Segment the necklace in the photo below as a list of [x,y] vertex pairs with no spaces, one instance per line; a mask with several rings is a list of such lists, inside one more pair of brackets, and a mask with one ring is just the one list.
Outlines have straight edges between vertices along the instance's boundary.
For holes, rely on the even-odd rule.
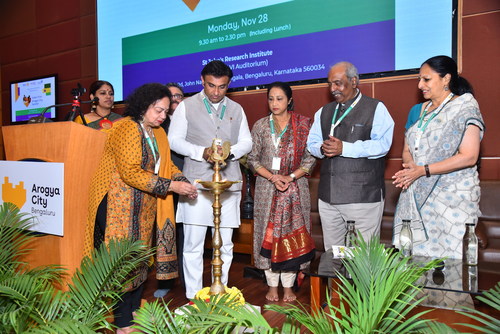
[[111,112],[104,116],[100,115],[97,111],[97,109],[95,109],[94,112],[95,114],[102,118],[106,118],[107,120],[107,118],[110,114]]
[[111,113],[111,112],[104,116],[100,115],[95,108],[94,113],[100,117],[101,117],[101,120],[99,121],[99,125],[102,129],[106,129],[107,130],[113,127],[113,124],[108,118]]

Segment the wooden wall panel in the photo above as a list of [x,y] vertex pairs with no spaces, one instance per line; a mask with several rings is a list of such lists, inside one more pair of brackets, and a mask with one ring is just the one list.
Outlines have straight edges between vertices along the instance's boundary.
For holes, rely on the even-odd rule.
[[78,1],[58,0],[45,0],[41,1],[36,1],[36,22],[38,28],[54,25],[73,19],[80,17],[80,5]]
[[80,23],[79,19],[73,19],[73,20],[50,26],[37,30],[38,57],[41,57],[57,53],[76,49],[80,48]]
[[466,15],[478,14],[485,13],[491,11],[500,10],[500,1],[496,0],[465,0],[463,3],[463,14]]
[[[9,81],[32,77],[54,72],[59,73],[59,103],[71,101],[70,90],[80,83],[87,88],[91,82],[97,79],[97,64],[95,23],[96,19],[96,0],[48,0],[44,1],[28,0],[0,1],[0,51],[2,111],[3,123],[9,124]],[[482,146],[483,162],[480,174],[482,179],[500,179],[500,145],[497,144],[500,131],[500,117],[497,111],[500,101],[496,80],[500,75],[500,63],[497,58],[500,53],[500,0],[463,0],[462,39],[462,61],[463,75],[474,85],[479,103],[486,122],[487,130]],[[420,93],[416,87],[416,80],[408,78],[387,78],[380,80],[367,80],[360,87],[364,94],[380,99],[386,104],[396,123],[396,129],[393,146],[389,154],[388,170],[385,176],[400,166],[400,152],[402,148],[403,128],[409,108],[420,100]],[[332,100],[326,84],[315,85],[294,87],[296,111],[308,116],[313,117],[318,108]],[[231,97],[242,104],[245,109],[250,125],[267,114],[266,91],[260,91],[231,93]],[[62,111],[61,116],[65,116],[66,111]]]
[[[56,53],[47,57],[39,58],[37,65],[39,68],[44,70],[43,74],[58,73],[58,82],[72,80],[77,80],[81,78],[81,53],[80,49],[75,49],[70,51],[62,53]],[[64,71],[61,71],[61,64],[65,64],[66,68]]]
[[95,45],[91,45],[80,49],[81,55],[81,72],[82,78],[86,78],[81,80],[82,86],[85,81],[89,83],[84,86],[88,88],[91,83],[95,80],[95,73],[97,73],[97,50]]
[[[27,0],[5,1],[0,1],[0,38],[24,33],[36,29],[36,15],[35,4],[36,0]],[[1,47],[0,52],[2,52],[3,46]],[[1,89],[5,89],[4,85]]]
[[79,3],[80,9],[80,13],[81,17],[83,17],[89,15],[95,15],[96,13],[96,2],[98,1],[92,0],[80,0]]
[[482,152],[483,156],[493,157],[492,156],[500,157],[499,135],[500,131],[500,115],[498,112],[500,104],[500,92],[498,86],[497,81],[500,76],[500,11],[481,15],[477,15],[463,18],[463,44],[464,48],[463,53],[463,76],[470,81],[475,90],[475,95],[477,99],[486,124],[487,129],[483,141]]
[[400,157],[403,147],[405,129],[404,129],[407,119],[408,112],[412,106],[420,101],[420,92],[417,88],[417,80],[414,78],[409,78],[405,80],[377,82],[375,84],[375,98],[376,98],[384,102],[390,113],[395,123],[393,142],[388,157],[393,158]]
[[[96,17],[95,12],[94,14],[83,17],[80,20],[80,31],[81,35],[80,38],[81,42],[81,46],[91,46],[96,47],[96,39],[97,33],[96,28]],[[95,55],[94,59],[97,59],[97,55]]]
[[[43,69],[38,68],[38,58],[31,58],[33,59],[25,60],[20,62],[16,62],[2,66],[2,86],[5,91],[6,89],[9,94],[9,82],[20,79],[25,79],[38,76],[42,73]],[[4,99],[3,104],[4,112],[6,112],[6,108],[10,109],[10,107],[5,104],[10,102],[5,100]]]
[[37,37],[36,31],[30,31],[6,37],[2,39],[2,45],[0,53],[1,59],[2,64],[10,64],[16,62],[34,59],[37,57],[37,45],[36,41]]

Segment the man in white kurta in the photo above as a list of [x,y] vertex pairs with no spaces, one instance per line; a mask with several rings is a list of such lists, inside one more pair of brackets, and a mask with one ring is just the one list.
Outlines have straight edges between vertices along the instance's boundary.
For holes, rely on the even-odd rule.
[[[232,181],[242,180],[238,159],[252,150],[252,140],[245,114],[241,106],[225,96],[233,74],[230,68],[221,61],[212,61],[204,67],[201,73],[203,89],[200,93],[188,98],[179,104],[173,117],[169,132],[169,138],[171,149],[185,157],[183,173],[191,182],[198,180],[211,181],[213,173],[213,165],[207,161],[210,147],[214,138],[231,142],[231,149],[227,164],[221,171],[222,178]],[[187,299],[192,299],[203,286],[203,259],[204,243],[207,227],[213,227],[213,195],[198,184],[198,199],[190,200],[181,196],[178,203],[177,221],[183,221],[184,236],[183,265]],[[221,256],[223,262],[221,282],[226,286],[228,282],[228,275],[233,255],[232,231],[240,225],[241,183],[234,185],[221,195],[221,220],[220,229],[222,241]]]

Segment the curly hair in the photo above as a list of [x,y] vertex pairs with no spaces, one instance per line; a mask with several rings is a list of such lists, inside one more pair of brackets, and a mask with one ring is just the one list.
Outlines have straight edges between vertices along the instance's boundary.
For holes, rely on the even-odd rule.
[[171,101],[172,97],[169,89],[165,85],[157,83],[149,83],[141,86],[137,88],[127,97],[126,102],[126,108],[123,116],[129,116],[138,122],[142,121],[143,117],[150,105],[155,104],[159,100],[167,96]]

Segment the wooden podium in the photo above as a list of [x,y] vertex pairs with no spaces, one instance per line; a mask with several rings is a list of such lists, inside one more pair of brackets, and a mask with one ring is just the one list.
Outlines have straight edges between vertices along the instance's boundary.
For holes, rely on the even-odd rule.
[[28,159],[37,159],[49,162],[64,162],[64,236],[45,235],[37,236],[27,248],[32,249],[29,255],[23,258],[32,267],[54,264],[61,265],[68,269],[68,274],[71,276],[79,266],[83,256],[84,236],[87,216],[89,189],[91,179],[98,166],[103,153],[105,140],[107,135],[103,132],[72,122],[53,122],[22,125],[6,126],[2,128],[6,156],[6,160],[14,161]]

